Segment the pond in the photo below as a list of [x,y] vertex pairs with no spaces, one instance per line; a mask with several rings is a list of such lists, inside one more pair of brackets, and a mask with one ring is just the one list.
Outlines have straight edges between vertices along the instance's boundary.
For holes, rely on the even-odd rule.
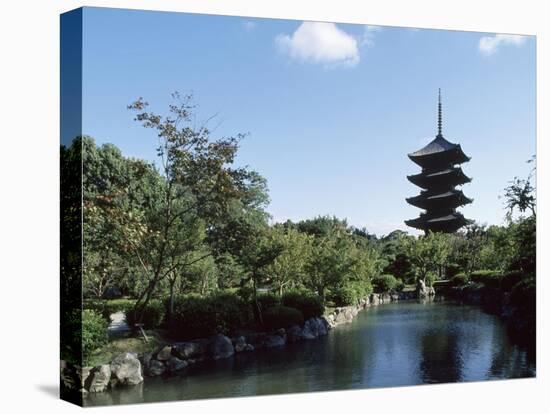
[[91,394],[85,398],[85,405],[90,406],[225,397],[233,397],[314,391],[323,391],[411,385],[531,377],[535,376],[535,353],[512,342],[502,321],[496,316],[486,313],[478,307],[444,302],[419,303],[413,302],[400,302],[369,308],[358,315],[352,323],[336,327],[326,337],[288,345],[282,348],[239,354],[227,360],[205,362],[188,367],[178,376],[163,378],[148,378],[139,386],[116,389],[98,394]]

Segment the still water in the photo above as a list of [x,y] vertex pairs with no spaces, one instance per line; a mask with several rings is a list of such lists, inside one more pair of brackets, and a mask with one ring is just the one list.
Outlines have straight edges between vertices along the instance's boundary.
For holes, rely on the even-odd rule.
[[530,377],[535,376],[535,363],[533,353],[513,343],[500,319],[484,312],[478,307],[441,302],[426,303],[403,302],[373,307],[361,312],[350,324],[338,326],[325,337],[280,348],[240,354],[227,360],[206,362],[189,367],[178,376],[148,379],[142,385],[90,395],[84,399],[87,406],[225,397],[233,397],[298,392],[357,389],[365,388]]

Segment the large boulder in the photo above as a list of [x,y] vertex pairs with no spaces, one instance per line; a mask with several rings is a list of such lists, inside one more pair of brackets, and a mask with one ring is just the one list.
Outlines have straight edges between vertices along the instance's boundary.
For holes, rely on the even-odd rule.
[[89,376],[88,387],[88,391],[94,393],[103,392],[108,388],[111,378],[111,369],[109,364],[105,364],[96,367],[91,370]]
[[277,334],[278,335],[273,334],[275,335],[267,335],[264,341],[264,345],[266,348],[270,348],[284,346],[286,343],[286,335],[282,336]]
[[141,372],[141,364],[135,353],[127,352],[117,356],[117,357],[111,361],[110,367],[113,379],[115,380],[115,384],[128,385],[135,385],[144,381]]
[[435,295],[435,289],[432,287],[427,287],[424,281],[425,280],[419,279],[417,283],[416,290],[417,296],[419,299],[423,299],[431,297]]
[[317,317],[313,317],[306,321],[302,330],[302,337],[305,339],[313,339],[319,337],[317,336],[322,336],[327,335],[328,331],[328,325],[327,321],[322,318]]
[[372,293],[370,296],[370,304],[374,306],[379,305],[380,303],[380,298],[379,294],[375,293]]
[[208,348],[210,357],[215,360],[223,359],[231,357],[235,352],[234,347],[230,339],[222,334],[218,334],[211,338]]
[[241,352],[245,350],[247,343],[246,345],[246,340],[244,336],[238,336],[234,341],[234,346],[235,352]]
[[146,375],[153,377],[163,375],[166,370],[166,368],[165,363],[156,359],[151,359],[148,365],[145,370]]
[[187,361],[179,359],[179,358],[172,356],[166,363],[167,367],[170,372],[176,372],[181,370],[187,367],[188,363]]
[[199,359],[203,358],[206,354],[208,349],[208,345],[209,341],[206,339],[198,339],[193,341],[181,342],[177,343],[172,346],[172,354],[177,357],[183,360],[190,359]]
[[168,345],[163,347],[158,351],[156,355],[156,359],[160,361],[168,361],[172,356],[172,347]]
[[287,341],[291,343],[297,342],[301,340],[302,338],[302,329],[297,325],[292,325],[294,326],[289,327],[287,331]]

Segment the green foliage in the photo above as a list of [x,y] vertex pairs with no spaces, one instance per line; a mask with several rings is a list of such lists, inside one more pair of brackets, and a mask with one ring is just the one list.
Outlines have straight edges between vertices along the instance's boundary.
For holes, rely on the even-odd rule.
[[107,331],[108,323],[106,319],[101,316],[98,312],[90,309],[84,309],[82,312],[82,351],[85,362],[92,353],[92,352],[107,343]]
[[478,270],[470,273],[470,280],[475,283],[481,283],[485,286],[491,288],[500,288],[500,283],[503,276],[501,272],[493,270]]
[[203,297],[196,295],[191,295],[179,296],[175,298],[174,307],[174,311],[170,320],[167,325],[171,337],[181,340],[206,337],[219,333],[228,335],[237,329],[247,325],[252,320],[251,311],[251,307],[240,298],[237,294],[229,292],[222,292]]
[[396,284],[394,288],[395,291],[397,292],[401,292],[405,288],[405,284],[401,279],[397,279]]
[[110,315],[114,313],[121,312],[127,313],[132,310],[135,304],[135,299],[128,299],[122,298],[120,299],[105,300],[101,299],[88,299],[84,300],[83,305],[84,309],[91,309],[101,314],[106,320],[110,320]]
[[527,277],[531,277],[528,275],[526,276],[523,272],[519,271],[510,271],[503,274],[500,285],[501,289],[508,292],[512,290],[514,286]]
[[450,284],[453,286],[458,287],[467,285],[469,282],[469,276],[464,273],[458,273],[450,279]]
[[146,329],[152,329],[159,328],[165,319],[166,311],[166,305],[160,299],[153,299],[148,302],[140,311],[139,313],[133,308],[125,314],[128,325],[132,327],[137,323],[143,323]]
[[396,289],[398,283],[396,278],[392,275],[386,274],[378,276],[373,279],[373,284],[374,292],[379,293],[385,293],[390,292]]
[[273,293],[264,293],[257,296],[257,301],[263,311],[264,310],[274,306],[280,305],[281,301],[279,296],[278,296]]
[[324,307],[322,299],[318,295],[303,289],[299,290],[286,291],[282,297],[282,304],[285,306],[297,309],[301,312],[306,320],[315,317],[323,315],[324,311]]
[[428,278],[430,274],[436,273],[440,273],[446,264],[452,250],[452,236],[447,234],[430,232],[425,236],[421,236],[416,239],[412,238],[404,240],[406,250],[418,278],[424,280]]
[[264,323],[265,328],[270,329],[287,328],[293,325],[302,325],[304,322],[304,317],[302,313],[298,310],[294,308],[286,306],[278,305],[280,306],[275,306],[268,309],[263,313]]
[[268,234],[272,241],[282,247],[281,251],[271,264],[266,267],[265,272],[271,279],[276,289],[282,294],[287,287],[300,285],[306,276],[306,265],[308,261],[313,237],[309,235],[299,232],[291,228],[287,228],[281,225],[275,225]]
[[528,309],[535,313],[536,303],[536,280],[534,276],[529,275],[515,285],[512,289],[510,295],[510,303],[511,305],[525,310]]

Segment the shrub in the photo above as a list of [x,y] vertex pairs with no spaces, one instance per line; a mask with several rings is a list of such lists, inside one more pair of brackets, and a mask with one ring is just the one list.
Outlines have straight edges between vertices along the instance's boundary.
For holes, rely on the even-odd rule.
[[[143,315],[141,321],[146,329],[154,329],[160,327],[163,322],[166,312],[166,308],[163,302],[157,299],[154,299],[149,301],[143,310],[142,309]],[[126,313],[126,320],[128,324],[132,327],[138,322],[138,316],[133,308]]]
[[281,303],[280,298],[276,295],[272,293],[264,293],[257,296],[257,300],[259,305],[262,310],[265,310],[271,307],[282,304]]
[[196,295],[179,296],[174,299],[174,311],[170,319],[167,324],[171,336],[177,339],[191,339],[205,337],[213,335],[217,333],[229,334],[235,330],[244,326],[250,322],[251,318],[251,310],[247,303],[243,301],[241,297],[234,293],[226,292],[221,292],[209,296],[203,297]]
[[397,292],[401,292],[405,288],[405,284],[402,279],[397,279],[396,284],[394,288],[395,291]]
[[449,283],[450,281],[451,286],[459,287],[460,286],[464,286],[468,284],[469,280],[468,276],[464,273],[458,273],[450,279]]
[[375,277],[372,281],[375,293],[384,293],[389,292],[396,289],[397,283],[397,279],[393,275],[386,274]]
[[84,309],[82,312],[82,351],[85,361],[91,354],[91,353],[102,346],[107,343],[107,333],[108,321],[99,313],[90,309]]
[[513,287],[524,279],[530,277],[519,271],[513,271],[504,273],[501,279],[501,288],[505,291],[512,291]]
[[304,317],[302,313],[297,309],[291,307],[279,305],[270,308],[266,310],[262,313],[263,318],[264,326],[269,329],[288,328],[289,326],[296,325],[302,325],[304,322]]
[[499,288],[501,279],[503,275],[499,272],[494,270],[479,270],[471,273],[470,278],[473,282],[477,283],[481,283],[485,286],[491,288]]
[[323,315],[324,311],[324,307],[322,299],[317,295],[306,290],[292,290],[283,294],[282,303],[285,306],[297,309],[301,312],[306,320],[315,317]]
[[332,290],[330,297],[336,306],[347,306],[356,305],[360,298],[355,288],[351,284],[347,284],[342,286],[337,287]]
[[536,281],[534,276],[528,276],[516,284],[512,289],[510,295],[510,304],[515,307],[525,310],[528,310],[534,314],[536,311]]
[[369,295],[372,291],[372,285],[369,283],[363,283],[355,281],[356,282],[348,282],[343,285],[337,287],[332,289],[330,296],[330,298],[336,306],[345,306],[356,305],[360,299],[364,298]]

